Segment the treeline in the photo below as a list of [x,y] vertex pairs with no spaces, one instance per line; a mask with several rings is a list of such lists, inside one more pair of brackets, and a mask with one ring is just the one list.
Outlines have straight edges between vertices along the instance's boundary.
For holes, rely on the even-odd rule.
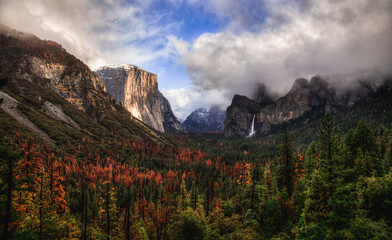
[[[2,239],[272,239],[392,239],[392,168],[391,130],[385,129],[381,137],[376,135],[363,120],[343,137],[334,124],[331,116],[327,114],[321,123],[318,141],[297,152],[290,134],[284,131],[279,142],[255,139],[245,145],[239,146],[234,142],[198,138],[194,140],[186,136],[181,136],[182,147],[164,147],[141,141],[131,141],[114,133],[110,144],[84,139],[78,144],[67,146],[66,151],[52,149],[29,138],[16,135],[14,144],[0,146],[1,166],[1,188],[0,203]],[[257,154],[257,146],[268,150],[268,154]]]

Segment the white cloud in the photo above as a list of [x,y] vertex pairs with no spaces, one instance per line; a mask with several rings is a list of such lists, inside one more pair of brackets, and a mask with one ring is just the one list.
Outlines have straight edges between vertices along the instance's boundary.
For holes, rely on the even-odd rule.
[[178,88],[180,89],[174,89],[164,90],[166,89],[161,90],[163,94],[169,101],[171,103],[172,109],[176,117],[183,121],[184,121],[189,114],[197,108],[204,107],[208,108],[213,105],[221,105],[224,103],[220,101],[225,98],[222,96],[222,92],[216,90],[206,91],[201,92],[193,89]]
[[162,23],[163,14],[149,11],[152,1],[134,1],[130,3],[116,0],[107,0],[103,2],[98,2],[94,0],[76,0],[58,1],[36,0],[1,0],[0,5],[0,22],[12,28],[35,34],[41,38],[53,40],[59,42],[71,53],[75,55],[94,69],[102,64],[112,64],[125,63],[142,64],[159,58],[165,55],[164,47],[167,41],[166,35],[176,28],[179,23]]
[[195,106],[194,107],[192,103],[200,96],[196,92],[189,89],[182,88],[178,89],[174,89],[164,90],[166,89],[161,90],[162,94],[168,99],[171,105],[174,114],[180,121],[184,121],[189,114],[189,113],[193,111]]
[[175,58],[177,58],[184,55],[188,52],[190,45],[189,43],[173,35],[166,36],[168,41],[166,45],[165,52],[165,57],[167,58],[172,56]]
[[[193,42],[189,51],[183,56],[182,60],[194,86],[203,93],[207,92],[216,91],[224,98],[219,101],[225,106],[229,105],[232,98],[235,93],[252,96],[256,82],[265,83],[268,88],[276,92],[283,93],[289,89],[296,78],[307,77],[317,74],[327,75],[334,74],[347,74],[367,71],[376,69],[384,73],[392,73],[392,2],[388,0],[368,1],[364,0],[320,1],[308,1],[304,0],[289,4],[288,1],[261,1],[260,5],[264,11],[268,11],[264,19],[248,19],[251,24],[251,28],[238,29],[242,18],[247,12],[233,8],[243,1],[227,1],[213,0],[211,5],[218,15],[225,17],[226,12],[233,18],[224,31],[218,33],[201,35]],[[231,8],[234,12],[226,11]],[[258,27],[257,32],[253,27]]]

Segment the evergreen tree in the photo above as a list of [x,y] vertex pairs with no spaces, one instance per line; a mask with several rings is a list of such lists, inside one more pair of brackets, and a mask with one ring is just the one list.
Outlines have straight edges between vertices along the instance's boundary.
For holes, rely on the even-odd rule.
[[355,130],[353,144],[356,151],[353,153],[358,155],[359,151],[362,151],[363,158],[369,160],[368,171],[371,173],[375,172],[377,173],[381,172],[381,165],[378,160],[378,147],[376,139],[373,132],[364,119],[361,119],[357,126]]
[[341,172],[340,166],[342,161],[341,158],[341,147],[340,140],[337,128],[333,126],[333,118],[328,112],[321,122],[320,136],[320,146],[319,144],[320,155],[319,168],[312,174],[308,189],[306,192],[306,197],[304,209],[302,215],[304,222],[304,224],[300,232],[299,236],[305,238],[311,238],[316,239],[326,235],[328,227],[327,222],[333,210],[333,206],[331,206],[330,201],[341,181],[341,176],[339,175]]
[[364,119],[361,119],[357,126],[355,130],[353,143],[355,148],[357,149],[361,149],[364,155],[364,157],[370,156],[372,157],[376,157],[378,152],[378,148],[377,144],[376,139],[373,132]]
[[317,143],[314,141],[312,141],[308,147],[306,152],[306,156],[304,165],[305,169],[305,178],[309,180],[311,175],[318,166],[319,160],[319,152]]
[[193,211],[188,210],[178,215],[178,220],[171,224],[169,228],[169,239],[190,240],[200,240],[204,238],[206,229],[205,223],[196,216]]
[[283,216],[281,208],[279,203],[275,197],[273,197],[267,201],[264,214],[263,215],[263,231],[266,235],[266,236],[270,237],[282,230],[282,222]]
[[258,192],[256,186],[259,182],[261,179],[261,171],[260,167],[256,166],[254,166],[252,173],[252,178],[251,195],[251,209],[254,211],[257,207],[255,209],[255,202],[260,202],[256,200],[259,198],[258,197]]
[[282,138],[282,142],[280,145],[278,152],[278,159],[279,163],[277,175],[278,185],[280,189],[286,188],[286,190],[290,197],[293,193],[294,187],[295,167],[295,163],[296,159],[294,155],[294,149],[292,145],[291,140],[287,132],[287,127],[286,124],[284,128],[284,132],[281,136]]
[[345,151],[346,159],[347,157],[347,162],[352,162],[351,167],[354,167],[354,161],[357,157],[357,150],[358,150],[355,143],[355,131],[352,129],[350,129],[346,135],[345,140],[344,138],[344,143],[346,147]]

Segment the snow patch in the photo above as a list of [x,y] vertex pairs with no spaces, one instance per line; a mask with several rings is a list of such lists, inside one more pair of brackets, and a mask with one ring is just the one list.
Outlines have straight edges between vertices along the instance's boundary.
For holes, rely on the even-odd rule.
[[110,69],[117,69],[122,68],[126,70],[130,70],[136,67],[135,65],[129,64],[120,64],[118,65],[109,65],[103,66],[95,70],[96,71],[104,70],[109,68]]

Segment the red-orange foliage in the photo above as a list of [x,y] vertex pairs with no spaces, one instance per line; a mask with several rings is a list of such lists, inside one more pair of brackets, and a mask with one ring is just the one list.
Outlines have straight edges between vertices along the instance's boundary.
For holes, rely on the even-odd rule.
[[203,152],[202,151],[193,149],[186,148],[184,149],[179,149],[179,151],[175,157],[175,161],[179,163],[192,164],[196,164],[203,161],[208,158],[208,154]]
[[297,160],[295,168],[295,175],[297,179],[302,179],[304,176],[305,175],[304,162],[303,156],[301,154],[297,154]]

